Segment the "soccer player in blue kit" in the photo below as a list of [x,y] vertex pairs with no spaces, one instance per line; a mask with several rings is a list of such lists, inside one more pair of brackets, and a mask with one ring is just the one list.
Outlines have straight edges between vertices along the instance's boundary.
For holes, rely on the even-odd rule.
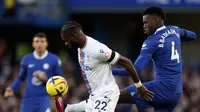
[[[151,101],[147,101],[140,97],[137,97],[136,88],[135,86],[130,86],[124,90],[121,91],[121,96],[118,103],[135,103],[138,109],[143,109],[146,111],[151,111],[154,109],[155,112],[172,112],[175,108],[179,101],[181,97],[182,91],[182,66],[181,43],[183,41],[188,41],[196,39],[196,35],[194,32],[180,28],[176,26],[165,26],[164,23],[165,18],[165,14],[161,8],[155,6],[151,6],[146,9],[143,13],[143,20],[144,26],[143,24],[144,32],[149,36],[144,42],[142,46],[140,54],[136,61],[134,65],[138,74],[142,71],[144,67],[148,64],[151,59],[154,65],[155,72],[154,73],[154,80],[149,82],[143,83],[146,88],[154,93],[154,97]],[[113,69],[113,73],[116,75],[126,75],[127,73],[122,69]],[[128,99],[132,99],[129,102]]]
[[54,54],[47,51],[47,48],[48,44],[46,35],[43,33],[39,33],[34,36],[32,45],[35,50],[34,52],[24,56],[21,62],[20,71],[18,78],[14,82],[11,87],[7,87],[4,96],[7,97],[13,96],[15,91],[19,88],[22,82],[26,79],[27,79],[25,91],[23,98],[21,102],[20,112],[51,112],[51,100],[49,96],[46,91],[45,84],[46,86],[46,81],[51,77],[55,75],[62,75],[61,64],[61,62],[59,58]]
[[[164,23],[165,18],[165,14],[161,8],[156,6],[151,6],[146,9],[143,13],[144,32],[149,36],[144,42],[142,46],[140,54],[136,61],[135,60],[134,66],[138,74],[139,74],[149,62],[151,59],[153,62],[155,71],[154,76],[154,80],[141,84],[154,93],[154,99],[148,98],[144,99],[144,98],[138,96],[135,85],[130,86],[120,91],[120,95],[119,99],[118,104],[125,103],[132,104],[136,104],[138,111],[142,110],[143,111],[150,112],[154,111],[155,112],[171,112],[174,110],[180,99],[182,94],[182,67],[181,46],[181,42],[186,41],[194,40],[196,38],[196,34],[194,32],[180,28],[176,26],[165,26]],[[82,111],[84,107],[83,102],[87,103],[87,100],[78,104],[72,105],[66,107],[65,112],[71,112],[75,110]],[[113,68],[113,75],[128,76],[128,74],[125,69],[121,69]]]

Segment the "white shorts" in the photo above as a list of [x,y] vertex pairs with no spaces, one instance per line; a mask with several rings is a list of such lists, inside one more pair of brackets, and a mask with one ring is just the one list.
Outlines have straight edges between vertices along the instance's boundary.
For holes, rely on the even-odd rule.
[[85,109],[85,112],[115,112],[115,110],[119,97],[119,95],[114,95],[116,96],[90,96],[88,100],[87,105]]

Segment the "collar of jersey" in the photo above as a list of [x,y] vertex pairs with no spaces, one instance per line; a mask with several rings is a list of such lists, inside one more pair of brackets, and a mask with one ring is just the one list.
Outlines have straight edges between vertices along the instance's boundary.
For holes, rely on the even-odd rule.
[[166,26],[163,26],[159,28],[155,31],[154,35],[155,34],[157,33],[157,32],[162,30],[166,28]]
[[43,56],[40,57],[36,52],[35,50],[33,53],[33,54],[35,58],[41,60],[47,57],[48,53],[48,51],[45,51],[45,54],[44,52]]

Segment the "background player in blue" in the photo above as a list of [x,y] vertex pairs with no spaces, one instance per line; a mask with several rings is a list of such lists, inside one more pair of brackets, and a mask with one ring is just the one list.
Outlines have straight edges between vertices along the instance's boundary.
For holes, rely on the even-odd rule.
[[[154,80],[143,84],[144,86],[151,91],[154,92],[154,98],[150,101],[145,101],[142,97],[137,97],[136,88],[135,86],[130,86],[121,92],[121,96],[118,103],[130,103],[132,102],[136,104],[139,109],[145,109],[145,111],[152,111],[153,108],[155,112],[172,112],[178,103],[181,97],[182,91],[182,66],[181,45],[181,41],[187,41],[192,40],[196,38],[196,34],[194,32],[183,29],[176,26],[165,26],[164,23],[165,15],[162,9],[158,7],[153,6],[146,9],[143,13],[144,32],[149,36],[144,42],[142,46],[141,51],[139,56],[134,64],[134,66],[139,74],[148,63],[151,59],[154,65],[155,71],[154,76]],[[114,75],[126,75],[127,73],[122,69],[113,69]]]
[[13,96],[15,91],[19,88],[23,80],[24,81],[27,77],[27,82],[24,95],[21,104],[20,112],[51,112],[51,100],[49,96],[46,91],[45,86],[47,79],[55,75],[60,75],[62,74],[61,67],[61,62],[59,58],[54,54],[51,53],[47,51],[47,48],[48,44],[46,35],[42,33],[39,33],[34,36],[33,41],[33,48],[36,50],[32,53],[24,56],[21,62],[21,67],[19,75],[11,87],[6,88],[5,95],[5,97]]
[[[130,86],[123,90],[121,90],[119,99],[118,104],[123,103],[136,104],[139,110],[146,111],[150,112],[154,110],[156,112],[172,112],[178,103],[181,97],[182,91],[182,68],[181,45],[181,41],[188,41],[192,40],[196,38],[196,34],[194,32],[176,27],[177,26],[165,26],[164,23],[165,15],[162,9],[158,7],[153,6],[146,9],[143,13],[144,30],[148,37],[144,42],[142,46],[141,51],[139,56],[134,64],[134,66],[138,74],[142,71],[144,67],[148,64],[150,60],[153,60],[155,71],[154,76],[154,80],[149,82],[143,83],[146,88],[154,93],[154,97],[151,101],[151,98],[144,99],[138,96],[135,86]],[[73,108],[67,107],[66,112],[71,112],[75,110],[83,111],[84,105],[74,104]],[[128,73],[123,69],[118,69],[114,68],[112,73],[115,75],[128,76]]]

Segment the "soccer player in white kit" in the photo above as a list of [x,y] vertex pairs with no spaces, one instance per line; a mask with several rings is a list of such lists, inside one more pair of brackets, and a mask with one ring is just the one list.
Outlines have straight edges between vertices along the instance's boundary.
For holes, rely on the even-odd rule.
[[[105,45],[94,39],[90,37],[85,35],[82,31],[82,28],[80,24],[76,22],[72,21],[63,26],[61,30],[61,35],[63,42],[64,40],[67,46],[72,48],[73,44],[77,44],[79,46],[78,51],[78,53],[79,63],[81,67],[82,73],[84,79],[89,92],[89,98],[85,107],[85,112],[114,112],[119,98],[120,93],[114,77],[112,74],[112,65],[114,64],[118,64],[124,67],[131,76],[135,84],[135,85],[142,86],[142,85],[134,68],[131,61],[128,59],[122,56],[118,53],[110,49]],[[137,91],[143,96],[149,93],[149,91],[145,88],[144,88],[140,90],[142,91]]]

